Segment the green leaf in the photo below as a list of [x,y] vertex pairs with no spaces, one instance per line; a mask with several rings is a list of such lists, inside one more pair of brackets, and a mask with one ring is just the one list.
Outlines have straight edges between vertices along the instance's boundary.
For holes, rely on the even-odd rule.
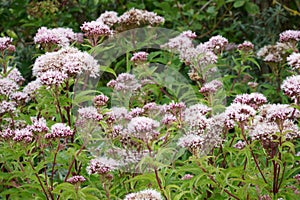
[[117,76],[114,70],[111,68],[107,66],[100,66],[100,71],[102,71],[107,72],[113,74],[116,78]]
[[246,0],[238,0],[234,2],[233,7],[236,8],[242,7],[246,2],[244,1]]
[[245,7],[246,10],[249,14],[254,15],[258,14],[259,12],[259,7],[254,3],[250,2],[246,2]]

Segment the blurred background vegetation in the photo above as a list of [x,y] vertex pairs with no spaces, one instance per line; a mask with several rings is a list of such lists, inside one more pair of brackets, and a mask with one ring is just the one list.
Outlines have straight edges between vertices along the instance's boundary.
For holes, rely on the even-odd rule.
[[255,44],[255,48],[258,49],[267,44],[274,44],[278,39],[280,32],[290,29],[300,29],[300,0],[204,0],[133,0],[129,1],[123,0],[46,0],[42,1],[30,0],[0,0],[0,30],[1,36],[7,36],[12,37],[17,48],[15,62],[22,73],[27,79],[31,79],[31,66],[35,58],[39,51],[35,46],[33,42],[33,38],[37,30],[42,26],[50,28],[59,27],[67,27],[71,28],[76,32],[80,32],[80,27],[83,22],[95,20],[106,10],[112,10],[118,12],[120,15],[132,7],[155,12],[164,17],[166,21],[164,27],[180,31],[189,30],[195,31],[198,36],[198,42],[205,41],[212,36],[219,34],[227,38],[231,43],[240,43],[245,40],[249,40]]

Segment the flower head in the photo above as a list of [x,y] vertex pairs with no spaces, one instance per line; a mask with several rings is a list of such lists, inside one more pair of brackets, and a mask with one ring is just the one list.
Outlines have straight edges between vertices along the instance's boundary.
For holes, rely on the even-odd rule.
[[40,27],[42,28],[39,28],[34,38],[34,42],[37,44],[45,44],[50,45],[54,44],[60,46],[67,46],[71,43],[75,41],[80,41],[80,34],[74,33],[72,29],[68,28],[57,28],[49,29],[45,27]]
[[29,127],[29,128],[32,132],[37,133],[45,133],[49,131],[49,128],[47,126],[46,121],[43,117],[39,118],[39,119],[35,117],[31,117],[32,126],[31,124]]
[[267,98],[262,94],[258,93],[250,93],[252,94],[247,94],[237,95],[235,99],[232,101],[235,103],[239,103],[248,105],[255,109],[256,109],[267,102]]
[[130,134],[131,135],[137,138],[141,139],[146,142],[154,139],[158,136],[159,132],[158,133],[157,128],[159,127],[160,123],[157,121],[147,117],[135,117],[131,119],[131,120],[128,124],[128,125],[127,129]]
[[78,111],[78,113],[81,119],[82,118],[92,120],[99,121],[103,119],[103,116],[100,114],[98,112],[96,108],[92,106],[87,107],[81,108]]
[[205,44],[207,47],[207,48],[216,53],[219,53],[224,50],[227,44],[228,44],[228,40],[225,38],[219,35],[216,36],[214,36],[209,39],[210,40],[205,43]]
[[141,86],[141,84],[139,84],[134,75],[126,73],[122,73],[120,74],[119,74],[116,80],[112,80],[109,82],[108,82],[107,86],[114,88],[117,91],[128,92],[132,92],[138,90]]
[[20,142],[22,141],[26,143],[30,143],[32,141],[33,137],[33,135],[31,131],[27,126],[26,128],[20,129],[18,129],[14,131],[15,133],[14,137],[13,138],[14,141]]
[[14,51],[15,49],[14,45],[12,45],[12,38],[6,37],[1,37],[0,40],[0,51],[8,50],[10,51]]
[[95,106],[95,107],[99,107],[104,106],[106,105],[109,99],[108,97],[102,94],[100,95],[98,95],[94,97],[93,102]]
[[160,193],[155,190],[151,189],[147,189],[139,192],[127,194],[124,199],[125,200],[163,200],[163,199]]
[[287,57],[288,64],[292,67],[292,69],[296,70],[300,68],[300,53],[293,53]]
[[1,131],[0,132],[0,137],[4,138],[5,139],[9,139],[14,137],[15,135],[15,131],[9,128],[7,128]]
[[148,53],[146,52],[141,51],[141,52],[134,53],[132,58],[130,60],[133,62],[137,63],[142,62],[146,62],[147,60]]
[[101,21],[92,21],[90,22],[84,22],[80,28],[84,32],[85,36],[89,37],[98,36],[108,36],[113,34],[113,33],[109,26],[105,24]]
[[248,52],[254,49],[254,47],[253,43],[252,43],[248,41],[245,41],[241,44],[240,44],[237,46],[238,50],[245,51],[243,52]]
[[50,86],[57,86],[63,83],[68,77],[66,73],[55,70],[50,70],[44,73],[40,76],[40,80],[41,84],[45,85],[49,87]]
[[46,140],[47,139],[54,138],[66,138],[74,135],[73,131],[71,131],[70,127],[63,123],[57,123],[51,126],[51,132],[45,135]]
[[133,8],[128,11],[122,14],[118,19],[118,25],[117,29],[120,31],[126,30],[139,27],[145,25],[156,26],[164,23],[164,21],[165,21],[163,17],[157,15],[156,13],[138,9]]
[[9,75],[8,73],[7,78],[11,79],[12,80],[18,84],[21,85],[25,80],[18,69],[16,68],[12,69],[9,67],[8,66]]
[[3,100],[5,101],[0,102],[0,116],[5,113],[13,113],[16,109],[16,103],[14,102],[10,102]]
[[76,175],[74,176],[73,176],[67,179],[67,183],[68,182],[72,184],[82,183],[83,182],[87,180],[82,176]]
[[97,158],[90,160],[90,163],[87,169],[88,174],[106,174],[114,170],[118,167],[119,164],[114,160],[110,158],[102,157],[98,157],[100,158]]
[[282,91],[283,89],[284,94],[288,96],[294,100],[298,101],[298,99],[300,96],[300,75],[295,76],[287,77],[283,82],[281,86]]
[[19,89],[19,86],[12,80],[8,78],[0,78],[0,95],[4,95],[9,96],[18,89]]
[[280,34],[280,42],[286,42],[299,41],[300,39],[300,31],[296,30],[287,30],[281,33]]
[[106,11],[100,15],[100,17],[95,21],[100,21],[107,25],[107,26],[111,27],[118,22],[118,13],[117,13],[113,11]]
[[223,83],[221,81],[217,80],[213,80],[209,82],[204,84],[199,91],[201,93],[206,93],[213,94],[217,92],[223,85]]
[[251,106],[245,104],[237,103],[233,103],[228,107],[227,107],[225,112],[226,118],[225,122],[227,127],[229,128],[233,128],[234,122],[239,122],[237,123],[245,122],[251,118],[255,116],[256,112]]

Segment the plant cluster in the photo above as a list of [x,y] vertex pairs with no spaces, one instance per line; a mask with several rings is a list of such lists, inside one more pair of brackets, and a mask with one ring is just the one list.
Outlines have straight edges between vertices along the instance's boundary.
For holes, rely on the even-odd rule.
[[[154,31],[169,20],[153,12],[133,8],[120,15],[113,11],[105,11],[96,20],[83,22],[80,27],[81,33],[76,33],[70,28],[54,27],[40,27],[32,40],[42,54],[36,56],[31,72],[35,79],[25,84],[25,79],[13,63],[16,48],[11,37],[0,37],[1,66],[0,83],[0,181],[0,197],[4,199],[121,199],[128,200],[227,199],[298,199],[300,194],[300,142],[299,118],[300,82],[299,71],[300,65],[298,45],[300,30],[285,30],[279,36],[279,41],[274,45],[267,45],[256,52],[253,44],[249,40],[234,46],[226,37],[215,35],[196,45],[197,34],[190,30],[185,30],[163,42]],[[256,70],[262,70],[259,61],[270,67],[273,76],[268,75],[269,82],[262,82],[256,75]],[[235,1],[233,7],[245,7],[248,13],[256,7],[249,1]],[[151,40],[162,43],[155,49],[144,47]],[[101,58],[112,58],[116,60],[104,66]],[[105,46],[106,41],[115,41],[118,45]],[[117,57],[111,52],[117,53],[124,51],[123,55]],[[39,10],[31,9],[30,13],[37,15]],[[54,0],[52,12],[57,12]],[[141,35],[144,40],[139,44]]]

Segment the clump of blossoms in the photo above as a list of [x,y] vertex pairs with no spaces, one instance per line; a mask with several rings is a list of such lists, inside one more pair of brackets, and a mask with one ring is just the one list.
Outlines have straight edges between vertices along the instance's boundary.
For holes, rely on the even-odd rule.
[[95,21],[100,21],[106,25],[110,27],[111,27],[117,23],[118,21],[118,13],[117,13],[113,11],[105,11],[105,12],[100,15],[100,17]]
[[35,95],[38,89],[42,86],[40,80],[38,79],[35,80],[30,82],[23,88],[23,92],[29,95],[31,99],[32,98],[36,96]]
[[13,68],[13,69],[9,67],[7,69],[8,73],[9,72],[6,77],[12,80],[18,84],[18,85],[22,85],[25,80],[20,72],[17,68]]
[[245,94],[237,95],[233,101],[235,103],[239,103],[248,105],[255,109],[258,109],[259,107],[267,102],[267,99],[263,94],[259,93],[253,93],[249,94]]
[[44,72],[39,78],[39,79],[42,85],[44,85],[48,87],[53,86],[57,86],[63,83],[68,77],[68,75],[64,72],[63,72],[56,70],[51,70]]
[[98,157],[100,158],[97,158],[90,160],[90,163],[87,169],[88,174],[99,174],[101,175],[106,174],[116,169],[118,169],[117,168],[119,164],[114,160],[110,158],[102,157]]
[[296,42],[300,40],[300,31],[298,30],[287,30],[285,31],[281,33],[280,32],[279,38],[280,36],[279,41],[282,42],[292,42],[292,43]]
[[127,129],[130,135],[134,136],[136,138],[140,139],[146,143],[147,143],[156,139],[159,134],[159,133],[157,130],[160,125],[161,124],[157,121],[147,117],[135,117],[131,119],[131,120],[128,124]]
[[15,46],[13,45],[12,44],[12,38],[6,37],[0,37],[0,51],[7,51],[5,50],[12,52],[16,51],[15,50]]
[[38,57],[35,62],[33,68],[33,75],[40,79],[40,82],[47,85],[54,84],[59,84],[67,78],[74,77],[83,73],[87,73],[91,77],[98,77],[99,68],[96,60],[90,55],[86,52],[80,52],[77,48],[71,47],[65,47],[56,52],[48,52],[45,54]]
[[51,132],[46,134],[45,137],[46,139],[57,138],[66,138],[72,136],[73,136],[74,133],[73,132],[70,127],[63,123],[57,123],[51,126]]
[[18,129],[14,131],[14,135],[13,140],[18,142],[22,142],[29,143],[33,140],[33,134],[31,130],[27,127],[26,128],[20,129]]
[[165,21],[163,17],[157,15],[156,13],[138,9],[133,8],[128,11],[124,13],[118,18],[117,29],[118,31],[122,31],[135,28],[146,25],[155,26],[165,23],[163,22]]
[[9,96],[17,90],[19,89],[19,86],[12,80],[8,78],[0,78],[0,95],[4,95],[9,97]]
[[15,133],[15,131],[9,128],[7,128],[1,131],[0,132],[0,137],[6,140],[8,139],[12,139],[14,137]]
[[217,54],[221,53],[222,52],[223,52],[226,47],[228,43],[228,40],[225,38],[219,35],[215,36],[214,36],[209,39],[209,41],[205,42],[204,45],[206,45],[207,49],[211,50],[212,51]]
[[192,42],[193,39],[195,38],[196,34],[191,31],[186,31],[184,32],[183,32],[174,38],[169,39],[169,40],[166,44],[162,45],[161,44],[161,48],[169,50],[169,51],[177,53],[184,52],[188,49],[193,48],[194,46]]
[[42,116],[41,118],[31,117],[31,119],[32,125],[28,126],[28,127],[32,132],[37,133],[45,133],[49,131],[49,128],[47,126],[46,121]]
[[300,67],[300,53],[293,53],[287,57],[288,64],[293,68],[291,69],[298,70]]
[[238,50],[245,52],[248,52],[253,50],[254,48],[253,42],[252,44],[250,41],[245,41],[241,44],[240,44],[237,46]]
[[112,87],[114,90],[124,92],[124,93],[131,92],[138,90],[141,86],[141,84],[139,84],[134,75],[126,73],[123,73],[119,74],[116,80],[112,80],[109,82],[107,84],[108,87]]
[[88,107],[80,108],[78,111],[79,117],[82,119],[92,120],[99,121],[103,119],[103,116],[100,114],[98,112],[96,108],[92,106],[90,106]]
[[125,200],[163,200],[163,198],[160,193],[153,189],[145,189],[147,190],[143,190],[139,192],[127,194],[124,199]]
[[246,146],[246,142],[244,141],[239,140],[236,144],[235,143],[233,147],[237,149],[241,150]]
[[16,103],[14,102],[10,102],[3,100],[5,101],[0,102],[0,116],[6,113],[12,113],[16,111]]
[[146,52],[141,51],[141,52],[134,53],[131,59],[130,60],[135,63],[143,63],[147,61],[147,59],[148,53]]
[[183,180],[189,180],[193,178],[195,176],[191,174],[186,174],[180,179]]
[[102,94],[100,95],[98,95],[93,98],[93,102],[94,106],[98,108],[98,107],[105,106],[107,103],[109,99],[108,97]]
[[226,118],[225,123],[225,125],[229,128],[233,128],[236,121],[239,125],[240,124],[247,122],[252,118],[254,117],[256,113],[255,109],[248,105],[239,103],[233,103],[228,107],[226,108],[225,113]]
[[89,38],[90,42],[93,46],[96,46],[98,43],[99,42],[99,38],[109,36],[113,34],[113,32],[108,25],[105,24],[101,21],[92,21],[90,22],[84,22],[80,28],[86,37]]
[[87,180],[82,176],[78,175],[74,175],[76,176],[73,176],[67,179],[67,182],[73,184],[81,183]]
[[21,105],[27,103],[30,99],[29,95],[27,93],[23,92],[18,91],[20,92],[15,92],[10,95],[10,99],[16,102],[16,103]]
[[292,46],[287,43],[276,43],[276,45],[269,45],[265,46],[262,48],[257,52],[257,56],[265,61],[265,62],[278,63],[282,62],[288,55],[289,50],[293,49],[292,48]]
[[285,95],[286,95],[295,101],[296,104],[299,103],[300,91],[300,75],[296,75],[296,76],[287,77],[283,82],[281,86],[281,88],[283,91]]
[[62,47],[70,45],[70,43],[75,42],[82,42],[82,35],[78,33],[74,33],[72,29],[68,28],[57,28],[49,29],[45,27],[40,27],[42,28],[39,28],[34,38],[34,42],[37,44],[40,44],[44,46],[58,45],[58,46]]
[[221,81],[217,80],[213,80],[209,82],[204,84],[200,89],[199,92],[203,94],[213,94],[217,92],[221,87],[222,89],[223,83]]

